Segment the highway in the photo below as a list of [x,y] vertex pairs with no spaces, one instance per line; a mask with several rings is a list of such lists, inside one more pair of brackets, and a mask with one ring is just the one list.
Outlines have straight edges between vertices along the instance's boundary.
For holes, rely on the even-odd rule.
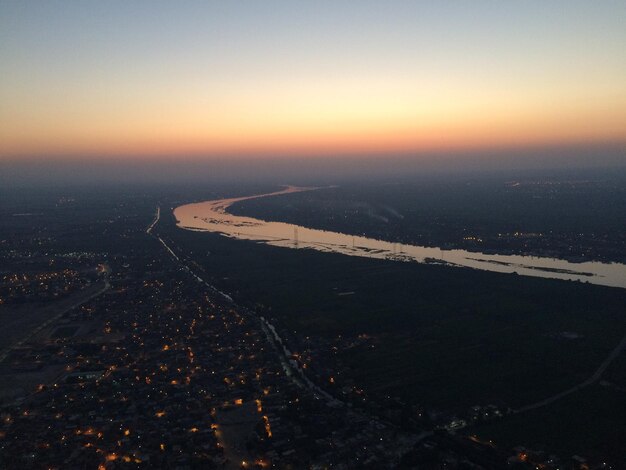
[[[273,325],[264,318],[253,315],[260,320],[262,327],[268,339],[281,354],[281,363],[286,374],[300,387],[305,385],[309,387],[316,397],[325,399],[331,404],[335,406],[343,406],[344,403],[330,395],[312,382],[299,367],[293,365],[291,358],[291,353],[284,345],[282,340],[277,333]],[[235,307],[239,310],[252,315],[251,311],[234,303],[232,297],[207,282],[198,275],[185,263],[180,258],[162,238],[157,234],[153,233],[154,228],[160,220],[160,207],[157,207],[155,218],[152,222],[146,229],[146,233],[156,238],[162,245],[171,257],[186,271],[200,283],[219,296],[227,305]]]

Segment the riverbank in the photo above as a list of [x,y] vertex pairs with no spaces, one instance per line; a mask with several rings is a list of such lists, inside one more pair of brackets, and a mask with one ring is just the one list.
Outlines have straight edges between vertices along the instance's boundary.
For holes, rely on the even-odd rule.
[[626,264],[594,262],[574,263],[561,259],[514,255],[502,255],[401,244],[371,238],[315,229],[281,222],[270,222],[250,217],[235,215],[228,212],[229,207],[238,202],[311,190],[316,188],[300,188],[291,186],[281,191],[244,197],[223,199],[183,205],[176,208],[173,212],[179,227],[187,230],[212,232],[239,239],[255,241],[284,248],[309,249],[352,256],[420,263],[440,263],[450,267],[463,267],[494,272],[575,281],[614,287],[626,288]]

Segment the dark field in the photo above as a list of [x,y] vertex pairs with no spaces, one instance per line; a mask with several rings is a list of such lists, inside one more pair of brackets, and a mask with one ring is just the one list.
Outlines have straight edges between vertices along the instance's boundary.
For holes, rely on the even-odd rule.
[[593,454],[598,457],[604,457],[615,462],[626,462],[626,410],[625,389],[617,390],[609,386],[595,385],[576,394],[569,396],[547,408],[538,409],[519,416],[509,416],[505,419],[476,427],[468,432],[477,434],[484,439],[492,439],[502,445],[512,447],[522,442],[532,449],[554,452],[563,455],[575,455],[584,451],[593,450]]

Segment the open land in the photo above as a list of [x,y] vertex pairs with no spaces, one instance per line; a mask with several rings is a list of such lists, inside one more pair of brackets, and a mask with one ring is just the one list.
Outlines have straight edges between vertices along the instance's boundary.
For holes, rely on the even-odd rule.
[[[626,361],[619,345],[626,333],[623,320],[626,290],[442,266],[350,257],[307,250],[291,250],[178,229],[170,209],[181,203],[239,195],[234,191],[181,188],[170,193],[113,193],[102,197],[45,199],[22,208],[18,203],[9,210],[43,215],[18,217],[20,222],[2,235],[3,270],[12,308],[29,308],[46,301],[51,315],[61,316],[33,335],[24,333],[8,343],[28,338],[0,363],[3,379],[13,382],[13,394],[3,398],[0,437],[0,462],[7,468],[31,468],[35,461],[53,466],[102,465],[109,468],[169,466],[218,467],[295,468],[308,463],[349,467],[357,460],[362,468],[436,468],[444,460],[452,468],[498,469],[513,461],[521,468],[565,468],[600,467],[605,460],[620,469],[626,430],[621,426],[626,379]],[[54,308],[88,292],[81,280],[90,267],[107,266],[89,275],[94,288],[108,280],[111,288],[67,311]],[[46,298],[23,282],[23,265],[28,265],[27,276],[44,274],[44,292],[67,292],[62,299]],[[63,276],[51,275],[50,262],[63,264]],[[545,405],[533,407],[574,387],[575,391]],[[68,230],[59,220],[71,214],[73,227]],[[247,195],[268,190],[248,187]]]
[[[214,234],[178,231],[171,225],[162,229],[198,269],[203,269],[214,284],[277,321],[282,335],[323,384],[352,396],[363,392],[378,398],[393,396],[433,411],[433,420],[449,421],[458,415],[473,423],[468,432],[482,434],[479,414],[472,410],[476,407],[506,412],[542,400],[587,380],[626,333],[623,320],[626,291],[563,281],[537,279],[441,267],[361,259],[301,250],[295,251],[228,239]],[[568,452],[572,447],[555,427],[541,447]],[[587,443],[579,452],[605,456],[608,447]],[[604,427],[614,441],[623,436],[624,429]],[[502,434],[502,444],[513,444]],[[534,418],[516,415],[516,421]],[[507,428],[507,419],[501,420],[501,429]],[[484,433],[499,442],[493,432]],[[517,444],[525,442],[519,432]],[[589,434],[599,430],[590,425]]]

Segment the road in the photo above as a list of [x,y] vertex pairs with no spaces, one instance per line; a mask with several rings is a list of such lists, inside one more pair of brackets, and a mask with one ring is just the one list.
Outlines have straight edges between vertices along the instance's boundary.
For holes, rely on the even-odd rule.
[[[146,229],[146,233],[156,238],[177,263],[200,283],[219,296],[227,305],[231,306],[260,320],[262,328],[266,335],[268,340],[278,351],[282,366],[286,373],[297,386],[309,388],[315,397],[326,401],[331,406],[342,407],[347,405],[322,389],[309,379],[302,369],[293,364],[291,354],[274,328],[265,318],[254,315],[252,311],[237,305],[229,295],[221,291],[197,275],[172,249],[158,234],[153,233],[154,228],[160,220],[160,208],[157,208],[155,219]],[[425,431],[418,435],[407,436],[407,451],[419,442],[434,434],[430,431]],[[387,426],[396,427],[392,423],[382,418],[371,415],[366,416]],[[361,413],[352,409],[349,413]]]
[[88,297],[73,304],[63,310],[56,315],[48,319],[31,331],[24,337],[16,343],[0,352],[0,362],[4,361],[7,358],[11,351],[21,346],[32,337],[39,333],[64,316],[68,312],[101,295],[110,288],[110,284],[108,278],[105,278],[103,287]]
[[626,334],[618,344],[590,377],[586,380],[566,390],[538,402],[524,406],[513,411],[513,413],[520,413],[540,408],[553,403],[569,395],[577,392],[586,387],[591,385],[599,380],[603,374],[616,357],[621,353],[626,346]]
[[[300,386],[308,386],[316,396],[325,400],[335,406],[346,405],[321,389],[308,378],[300,368],[293,366],[290,353],[273,327],[266,319],[261,317],[262,326],[269,340],[281,354],[281,360],[283,367],[289,376]],[[549,405],[598,381],[612,362],[622,351],[626,346],[626,334],[619,343],[590,377],[586,380],[564,391],[540,401],[513,410],[514,414],[526,412]],[[160,208],[157,208],[155,219],[146,230],[147,233],[156,237],[168,252],[178,263],[201,283],[220,296],[230,304],[235,304],[230,296],[211,285],[196,274],[179,258],[163,239],[151,232],[160,219]]]
[[150,235],[153,229],[160,219],[160,206],[157,206],[156,211],[155,218],[151,224],[146,228],[146,233]]
[[[344,404],[321,389],[306,377],[301,369],[295,366],[291,362],[291,354],[283,344],[282,340],[277,333],[272,325],[264,318],[260,317],[262,328],[271,344],[273,344],[280,353],[281,362],[286,373],[299,386],[305,385],[310,388],[316,397],[325,399],[332,405],[342,405]],[[216,294],[226,303],[251,315],[253,313],[247,309],[236,305],[233,300],[232,297],[213,286],[196,274],[171,248],[158,234],[152,233],[154,228],[160,220],[160,207],[157,207],[155,218],[151,224],[146,228],[146,233],[154,237],[158,240],[173,259],[186,271],[200,283]]]

